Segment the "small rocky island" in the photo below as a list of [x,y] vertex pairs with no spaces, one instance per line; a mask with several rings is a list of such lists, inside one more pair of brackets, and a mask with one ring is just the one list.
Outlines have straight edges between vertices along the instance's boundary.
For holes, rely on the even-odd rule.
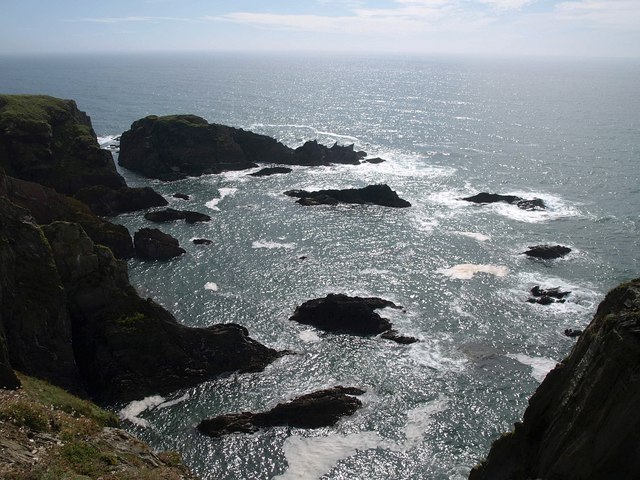
[[[148,116],[133,123],[130,129],[121,135],[119,164],[146,177],[169,181],[195,176],[255,168],[260,164],[318,166],[336,164],[348,164],[357,165],[366,156],[365,152],[355,150],[353,145],[343,146],[336,144],[329,148],[312,139],[294,150],[273,138],[241,129],[218,124],[210,124],[205,119],[192,115],[172,115],[168,116]],[[261,174],[288,173],[281,169],[263,171]]]
[[410,207],[411,203],[401,198],[386,184],[379,185],[371,185],[358,189],[354,188],[338,190],[332,189],[315,191],[311,192],[303,190],[290,190],[283,193],[286,195],[300,199],[296,203],[306,206],[325,205],[336,205],[340,203],[349,204],[371,204],[389,207],[400,208]]
[[332,388],[318,391],[298,397],[288,402],[279,404],[267,412],[256,413],[246,412],[222,415],[201,421],[197,428],[201,432],[213,438],[232,433],[253,433],[262,428],[280,426],[286,426],[309,429],[331,426],[336,424],[342,417],[352,415],[362,406],[362,402],[354,397],[366,393],[361,388],[337,386]]
[[328,332],[339,332],[367,336],[382,334],[382,338],[405,344],[417,342],[416,338],[399,335],[394,329],[390,321],[380,316],[375,310],[389,307],[396,309],[403,308],[390,301],[375,297],[352,297],[342,294],[330,294],[326,297],[310,300],[297,307],[290,320],[315,327]]
[[543,200],[538,198],[528,199],[513,195],[503,195],[495,193],[481,192],[481,193],[468,197],[462,198],[462,200],[478,204],[483,204],[498,203],[500,202],[514,205],[524,210],[543,210],[547,208]]

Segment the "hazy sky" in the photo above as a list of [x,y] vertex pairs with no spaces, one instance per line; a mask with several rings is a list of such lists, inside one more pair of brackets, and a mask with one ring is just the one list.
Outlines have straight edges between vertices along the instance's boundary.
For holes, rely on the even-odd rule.
[[0,54],[67,52],[181,51],[227,51],[244,50],[445,53],[522,54],[640,57],[640,0],[295,0],[267,1],[255,0],[0,0]]

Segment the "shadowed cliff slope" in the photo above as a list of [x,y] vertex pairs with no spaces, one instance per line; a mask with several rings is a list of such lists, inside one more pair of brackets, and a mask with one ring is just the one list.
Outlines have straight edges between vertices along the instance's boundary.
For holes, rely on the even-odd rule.
[[628,480],[640,478],[640,358],[640,278],[614,288],[599,306],[596,315],[567,358],[548,374],[531,399],[522,423],[516,424],[514,431],[504,435],[494,443],[486,461],[471,471],[470,480],[504,480],[535,479],[556,480],[571,479],[590,480],[605,479]]

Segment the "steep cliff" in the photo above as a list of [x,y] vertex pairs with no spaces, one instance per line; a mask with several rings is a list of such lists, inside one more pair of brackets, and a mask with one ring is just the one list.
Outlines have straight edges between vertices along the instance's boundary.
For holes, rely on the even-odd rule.
[[522,422],[515,425],[515,429],[494,442],[486,461],[474,468],[470,475],[470,480],[506,480],[533,479],[556,480],[571,479],[590,480],[605,479],[628,480],[640,478],[640,357],[640,278],[621,285],[610,292],[599,306],[596,315],[567,358],[550,372],[530,400]]

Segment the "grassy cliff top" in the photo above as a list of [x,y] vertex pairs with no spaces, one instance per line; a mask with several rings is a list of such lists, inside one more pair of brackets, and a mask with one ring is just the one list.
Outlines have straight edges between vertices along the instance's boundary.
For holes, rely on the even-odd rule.
[[22,385],[21,389],[14,391],[0,390],[0,455],[0,478],[8,480],[50,480],[79,479],[130,480],[139,479],[190,480],[195,479],[182,463],[179,456],[172,452],[154,454],[147,445],[118,428],[118,418],[88,401],[80,399],[59,388],[32,377],[19,375]]

